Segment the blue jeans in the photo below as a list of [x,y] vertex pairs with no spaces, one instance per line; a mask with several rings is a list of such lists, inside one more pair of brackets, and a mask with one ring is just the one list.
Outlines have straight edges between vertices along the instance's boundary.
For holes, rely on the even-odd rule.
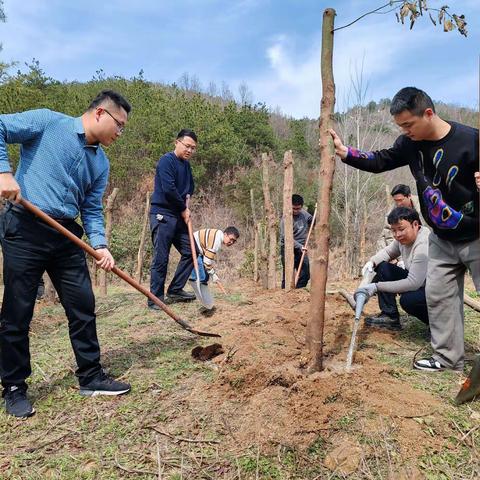
[[[200,282],[204,284],[208,284],[209,278],[209,274],[206,272],[205,267],[203,261],[203,256],[199,256],[197,257],[199,272]],[[191,272],[191,274],[189,280],[196,281],[197,278],[196,273],[194,267]]]

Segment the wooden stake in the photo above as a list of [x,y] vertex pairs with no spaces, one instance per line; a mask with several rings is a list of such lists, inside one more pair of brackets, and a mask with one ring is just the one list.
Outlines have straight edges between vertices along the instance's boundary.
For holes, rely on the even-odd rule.
[[269,240],[268,259],[267,288],[273,290],[276,286],[276,248],[277,244],[276,227],[276,217],[274,208],[271,200],[269,183],[269,163],[270,157],[265,153],[262,154],[263,178],[263,188],[265,208],[265,214],[268,226],[267,235]]
[[283,165],[284,169],[283,207],[283,218],[284,250],[285,291],[289,291],[293,288],[295,288],[294,281],[294,246],[293,229],[292,204],[293,182],[293,166],[294,162],[292,152],[293,151],[289,150],[285,152]]
[[148,225],[150,205],[150,192],[147,191],[146,196],[146,201],[144,214],[142,231],[140,241],[137,257],[137,266],[135,276],[135,280],[139,283],[141,283],[142,277],[143,263],[145,254],[145,250],[146,236],[148,229]]
[[[108,197],[105,209],[105,234],[108,246],[110,240],[112,228],[112,216],[113,206],[117,195],[119,191],[119,188],[114,188],[112,192]],[[107,295],[107,278],[106,271],[100,268],[100,293],[103,295]]]
[[255,233],[254,248],[254,257],[253,276],[253,280],[256,282],[260,281],[259,280],[259,224],[255,225],[255,230],[254,235]]
[[315,227],[315,246],[313,254],[311,284],[310,318],[308,323],[306,340],[311,352],[310,371],[314,372],[323,370],[323,338],[325,315],[326,285],[328,270],[329,236],[329,225],[331,194],[335,165],[335,157],[330,136],[328,130],[331,126],[335,101],[335,86],[333,76],[333,34],[335,9],[326,9],[323,16],[321,65],[322,79],[322,97],[319,127],[320,133],[320,166],[318,199],[319,211],[318,220]]

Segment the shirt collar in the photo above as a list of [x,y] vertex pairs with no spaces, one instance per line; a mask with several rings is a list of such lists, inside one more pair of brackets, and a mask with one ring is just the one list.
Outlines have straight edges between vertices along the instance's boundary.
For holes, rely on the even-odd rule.
[[[83,126],[82,117],[78,117],[74,118],[74,132],[78,134],[78,135],[82,135],[85,139],[85,131]],[[98,144],[96,145],[84,145],[84,148],[88,148],[93,150],[96,152],[99,146]]]
[[80,135],[81,134],[85,135],[82,119],[81,117],[77,117],[75,118],[74,119],[74,131],[78,134]]

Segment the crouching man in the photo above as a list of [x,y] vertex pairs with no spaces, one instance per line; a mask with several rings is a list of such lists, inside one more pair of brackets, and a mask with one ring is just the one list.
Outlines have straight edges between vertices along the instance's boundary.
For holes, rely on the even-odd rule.
[[[372,283],[358,289],[356,293],[361,292],[365,293],[370,297],[377,292],[380,311],[378,315],[364,318],[366,325],[395,330],[401,329],[395,295],[400,294],[400,304],[407,313],[419,319],[425,324],[429,323],[425,292],[425,286],[428,258],[428,239],[430,232],[427,227],[421,226],[418,211],[405,207],[396,207],[390,213],[387,219],[395,239],[392,243],[375,254],[363,267],[362,273],[368,271],[377,273]],[[401,256],[406,268],[402,268],[389,262]]]
[[[240,235],[239,231],[235,226],[230,226],[223,230],[206,228],[194,232],[194,238],[198,249],[200,253],[198,257],[199,276],[202,286],[202,292],[211,298],[210,292],[208,290],[208,283],[210,279],[215,283],[219,282],[219,278],[214,269],[217,254],[223,246],[229,247],[235,244]],[[192,282],[192,288],[195,290],[193,283],[197,281],[195,271],[193,269],[189,280]],[[213,308],[209,310],[213,313]]]

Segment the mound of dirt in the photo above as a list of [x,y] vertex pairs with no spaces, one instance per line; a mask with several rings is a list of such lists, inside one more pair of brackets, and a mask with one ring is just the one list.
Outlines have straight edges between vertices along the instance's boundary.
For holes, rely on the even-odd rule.
[[307,352],[304,343],[305,327],[309,312],[309,293],[303,290],[289,292],[261,290],[254,283],[244,282],[238,288],[246,298],[240,306],[236,302],[219,301],[219,307],[214,317],[199,320],[201,329],[221,331],[225,355],[212,359],[212,365],[218,372],[216,379],[205,388],[205,384],[195,383],[187,399],[193,410],[213,412],[214,422],[224,426],[229,445],[232,449],[255,444],[267,449],[278,444],[306,449],[320,437],[331,440],[346,427],[354,428],[356,432],[379,436],[390,435],[395,438],[398,453],[403,459],[416,458],[430,447],[441,448],[439,437],[434,438],[422,429],[418,419],[428,418],[435,423],[433,415],[442,405],[429,394],[415,389],[397,377],[394,370],[376,361],[369,346],[383,344],[391,347],[396,334],[367,330],[361,325],[359,342],[363,347],[355,354],[353,371],[345,372],[345,361],[350,338],[353,319],[351,310],[340,295],[328,295],[325,331],[325,370],[311,375],[306,374]]

